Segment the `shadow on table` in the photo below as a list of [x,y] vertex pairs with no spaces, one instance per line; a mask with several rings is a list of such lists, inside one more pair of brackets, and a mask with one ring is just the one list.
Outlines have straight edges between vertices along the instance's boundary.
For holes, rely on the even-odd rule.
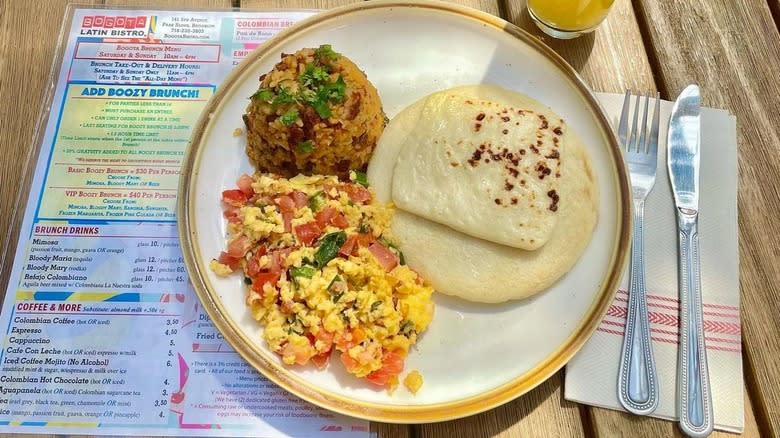
[[[528,425],[516,432],[546,431],[553,433],[559,432],[568,435],[576,432],[569,430],[565,430],[567,424],[580,424],[579,414],[575,404],[563,399],[562,390],[563,372],[559,372],[530,392],[512,401],[483,413],[457,420],[433,424],[415,425],[412,436],[422,437],[437,436],[466,437],[475,438],[496,436],[522,422]],[[550,413],[555,411],[563,413],[555,418],[550,418]],[[550,420],[559,424],[549,424]]]
[[526,8],[522,8],[522,10],[509,19],[512,23],[536,37],[545,44],[552,48],[555,52],[565,59],[576,71],[581,72],[589,58],[595,42],[595,31],[571,40],[562,40],[556,39],[542,32],[533,22]]

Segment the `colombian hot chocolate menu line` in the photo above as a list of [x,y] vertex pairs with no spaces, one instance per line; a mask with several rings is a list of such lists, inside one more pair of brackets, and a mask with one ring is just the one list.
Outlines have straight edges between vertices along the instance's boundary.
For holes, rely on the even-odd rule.
[[221,337],[202,310],[188,280],[177,238],[175,207],[180,166],[194,122],[224,76],[257,45],[311,12],[215,12],[141,11],[73,8],[56,84],[49,117],[34,170],[34,176],[0,320],[5,332],[0,358],[0,432],[228,436],[311,436],[322,432],[330,436],[367,436],[368,423],[328,412],[292,397],[249,367]]

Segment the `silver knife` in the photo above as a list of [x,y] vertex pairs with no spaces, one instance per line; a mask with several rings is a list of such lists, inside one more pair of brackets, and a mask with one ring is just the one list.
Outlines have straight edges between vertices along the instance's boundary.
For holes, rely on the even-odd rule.
[[700,141],[700,94],[698,85],[688,85],[677,98],[672,111],[668,133],[667,152],[667,163],[676,207],[679,241],[680,344],[679,348],[677,410],[680,429],[689,436],[704,437],[712,433],[714,421],[703,326],[698,230]]

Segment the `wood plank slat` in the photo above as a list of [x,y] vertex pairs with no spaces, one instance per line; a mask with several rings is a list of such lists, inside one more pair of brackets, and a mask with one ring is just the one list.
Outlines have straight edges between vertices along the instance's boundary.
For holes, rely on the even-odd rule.
[[577,404],[563,399],[562,386],[563,373],[559,372],[530,392],[510,402],[483,413],[454,421],[413,426],[414,437],[425,438],[473,437],[520,438],[541,436],[558,437],[586,437]]
[[611,11],[605,20],[594,32],[571,40],[557,40],[543,33],[532,21],[527,11],[527,0],[503,0],[507,20],[534,35],[564,58],[584,79],[594,91],[613,92],[623,93],[628,89],[647,91],[656,91],[656,86],[633,9],[630,0],[616,0]]
[[775,437],[780,431],[780,370],[775,363],[780,350],[780,319],[776,317],[780,312],[780,265],[777,261],[780,250],[780,236],[776,231],[776,219],[780,214],[780,161],[776,158],[780,152],[780,89],[777,80],[777,66],[780,59],[780,39],[775,21],[765,0],[747,0],[736,2],[729,0],[694,0],[683,2],[662,2],[639,0],[635,2],[638,13],[646,25],[647,43],[655,55],[655,70],[662,83],[662,95],[670,99],[690,83],[699,83],[704,105],[731,110],[737,116],[739,181],[738,210],[741,300],[746,380],[755,382],[752,386],[756,393],[752,394],[756,415],[762,434]]

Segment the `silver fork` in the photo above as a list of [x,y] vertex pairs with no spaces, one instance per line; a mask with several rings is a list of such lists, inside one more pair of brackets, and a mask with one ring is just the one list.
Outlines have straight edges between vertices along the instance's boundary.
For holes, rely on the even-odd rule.
[[643,224],[643,214],[645,199],[652,189],[656,178],[660,99],[657,93],[654,113],[648,134],[647,122],[650,96],[649,92],[645,98],[641,124],[637,125],[640,109],[641,95],[637,93],[630,136],[627,136],[631,92],[627,90],[618,127],[618,135],[629,171],[632,188],[634,212],[632,248],[630,262],[630,273],[628,309],[618,377],[618,399],[626,410],[638,415],[646,415],[652,413],[658,405],[658,384],[649,328],[645,276]]

